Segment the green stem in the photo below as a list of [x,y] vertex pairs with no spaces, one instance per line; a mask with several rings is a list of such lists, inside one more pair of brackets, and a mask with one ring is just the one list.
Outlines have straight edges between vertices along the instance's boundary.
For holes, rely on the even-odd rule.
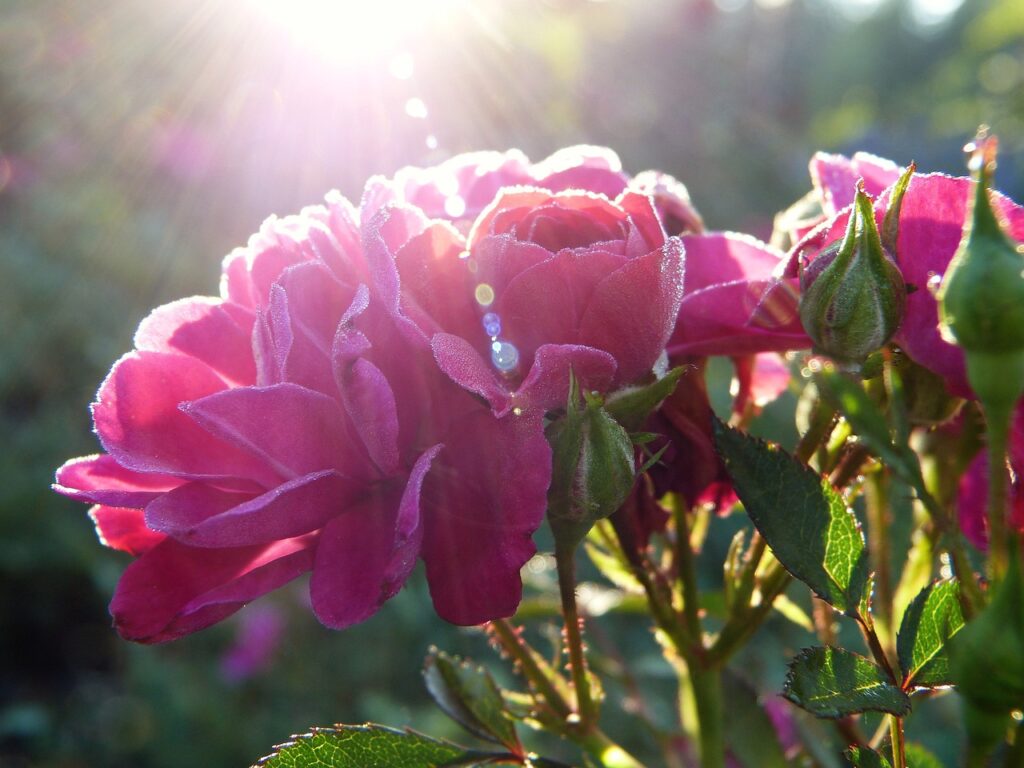
[[586,729],[581,728],[582,723],[572,723],[572,709],[553,681],[558,675],[529,645],[521,636],[519,631],[505,618],[490,622],[489,627],[502,647],[519,666],[520,671],[556,718],[556,722],[549,724],[558,732],[582,748],[606,768],[645,768],[640,762],[609,737],[593,723]]
[[989,575],[996,584],[1005,575],[1008,563],[1008,545],[1006,519],[1007,493],[1006,453],[1011,409],[982,402],[987,423],[989,480],[988,499],[988,541]]
[[889,527],[890,527],[888,493],[889,478],[883,471],[870,473],[866,487],[866,514],[868,526],[868,549],[874,556],[876,598],[873,602],[875,618],[888,650],[892,650],[894,638],[893,615],[893,600],[894,590],[890,564]]
[[552,681],[554,673],[545,662],[538,658],[531,647],[524,641],[519,632],[506,618],[491,621],[489,626],[505,652],[518,664],[521,672],[544,702],[560,720],[565,720],[572,713],[572,709]]
[[889,718],[890,724],[890,736],[893,759],[893,768],[907,768],[904,736],[903,719],[890,714]]
[[676,494],[671,502],[676,531],[675,554],[677,571],[682,584],[684,624],[693,646],[679,649],[688,667],[698,722],[701,766],[705,768],[724,768],[725,762],[724,731],[720,669],[707,664],[700,620],[695,558],[691,543],[691,535],[685,502]]
[[574,550],[569,552],[556,547],[556,559],[558,579],[564,621],[565,637],[568,648],[571,671],[576,700],[576,712],[580,718],[582,729],[585,730],[598,719],[596,705],[592,697],[579,616],[576,601],[576,590]]
[[706,653],[705,660],[709,666],[718,667],[723,666],[731,657],[757,630],[770,613],[775,600],[788,586],[793,579],[777,560],[773,560],[762,575],[760,587],[761,602],[742,614],[730,619]]

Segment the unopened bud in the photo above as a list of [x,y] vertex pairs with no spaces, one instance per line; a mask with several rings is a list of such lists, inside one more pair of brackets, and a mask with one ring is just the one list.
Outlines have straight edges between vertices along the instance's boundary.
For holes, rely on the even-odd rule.
[[884,226],[885,246],[876,225],[871,199],[859,183],[846,232],[842,240],[832,244],[801,270],[800,315],[803,327],[814,343],[816,352],[827,355],[848,368],[859,369],[866,358],[885,344],[896,332],[903,318],[906,299],[906,288],[903,276],[892,256],[900,206],[914,168],[911,164],[894,186]]
[[996,139],[981,134],[975,144],[968,146],[973,152],[971,164],[977,184],[960,244],[944,276],[938,297],[942,334],[960,346],[966,355],[969,382],[982,401],[996,407],[1011,408],[1024,391],[1024,246],[1012,241],[1000,225],[992,206],[989,189],[991,173],[995,165]]

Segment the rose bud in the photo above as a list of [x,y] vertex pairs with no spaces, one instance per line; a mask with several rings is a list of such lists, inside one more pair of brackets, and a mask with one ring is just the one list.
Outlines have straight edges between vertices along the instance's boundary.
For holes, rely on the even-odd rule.
[[969,383],[986,407],[995,407],[1008,412],[1024,391],[1024,246],[1015,242],[1006,234],[993,209],[989,191],[990,175],[994,167],[995,139],[982,139],[977,142],[971,162],[977,179],[972,207],[959,247],[944,276],[939,294],[941,328],[944,336],[958,344],[965,353]]
[[872,201],[859,183],[846,232],[842,240],[834,243],[801,270],[800,316],[804,329],[814,342],[815,352],[827,355],[846,367],[857,370],[869,355],[885,344],[896,332],[903,318],[906,298],[906,289],[903,277],[893,258],[891,244],[895,242],[895,231],[901,202],[913,169],[911,165],[895,185],[883,228],[888,247],[884,246],[876,224]]

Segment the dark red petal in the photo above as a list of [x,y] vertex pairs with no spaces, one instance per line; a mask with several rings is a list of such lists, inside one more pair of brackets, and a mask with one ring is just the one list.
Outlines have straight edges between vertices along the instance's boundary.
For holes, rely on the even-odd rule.
[[147,525],[154,530],[167,534],[190,546],[219,548],[250,546],[301,535],[323,527],[335,516],[342,513],[365,488],[364,484],[346,478],[333,471],[322,471],[291,480],[259,496],[243,495],[222,490],[203,483],[190,483],[165,494],[148,505],[145,512]]
[[423,551],[432,598],[439,616],[455,624],[471,625],[514,614],[521,598],[520,569],[536,550],[531,537],[543,520],[551,468],[551,455],[540,417],[512,416],[497,420],[483,407],[454,424],[424,488],[425,532]]
[[149,643],[171,640],[214,624],[257,597],[284,584],[310,569],[312,562],[309,536],[277,542],[264,546],[223,549],[192,548],[167,538],[129,565],[118,584],[110,608],[118,632],[126,639]]

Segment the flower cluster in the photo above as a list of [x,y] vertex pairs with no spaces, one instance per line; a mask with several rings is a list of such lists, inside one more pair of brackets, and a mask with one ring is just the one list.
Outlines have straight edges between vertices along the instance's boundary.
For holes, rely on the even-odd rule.
[[[465,154],[433,168],[412,168],[368,181],[359,207],[335,193],[295,216],[271,220],[224,261],[219,297],[191,297],[157,308],[140,324],[132,351],[115,363],[92,405],[94,426],[105,453],[69,461],[57,473],[56,490],[93,505],[91,514],[103,543],[134,555],[110,604],[117,629],[126,638],[146,642],[167,641],[215,623],[255,598],[309,572],[312,608],[322,623],[338,629],[365,620],[400,589],[421,558],[437,613],[455,624],[475,624],[514,613],[521,597],[520,567],[534,554],[533,535],[544,519],[553,467],[545,426],[566,405],[572,383],[600,398],[656,380],[670,366],[685,366],[678,385],[645,426],[668,444],[648,483],[639,483],[628,508],[650,508],[650,496],[675,490],[691,504],[729,498],[728,482],[713,448],[702,361],[711,354],[734,357],[738,377],[737,413],[771,399],[786,387],[789,372],[776,353],[812,346],[798,314],[801,269],[844,234],[859,178],[881,217],[900,168],[877,158],[817,156],[811,164],[818,206],[783,235],[795,245],[786,253],[743,234],[706,231],[682,184],[658,172],[627,176],[611,150],[576,146],[533,164],[519,152]],[[915,362],[943,377],[955,395],[970,396],[959,350],[940,338],[929,280],[942,273],[958,244],[970,180],[915,174],[903,201],[895,259],[911,291],[896,341]],[[1001,197],[997,202],[1017,239],[1024,238],[1024,210]],[[660,523],[656,514],[642,526],[641,540]]]

